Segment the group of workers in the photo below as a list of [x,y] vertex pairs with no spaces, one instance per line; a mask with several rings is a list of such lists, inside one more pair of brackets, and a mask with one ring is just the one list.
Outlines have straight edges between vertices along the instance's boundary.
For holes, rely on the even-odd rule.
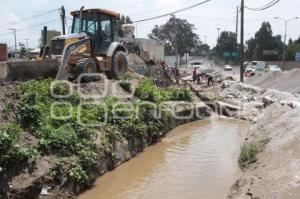
[[[197,68],[194,68],[193,71],[192,76],[193,82],[198,82],[196,83],[201,84],[203,80],[206,80],[208,86],[213,85],[213,76],[209,74],[204,72],[198,73],[197,72]],[[180,71],[177,65],[177,63],[175,63],[175,67],[171,69],[173,70],[171,71],[175,79],[177,85],[180,81]],[[162,61],[161,64],[163,70],[166,70],[166,65],[165,61]]]
[[192,74],[193,82],[196,82],[196,80],[198,84],[201,84],[202,80],[207,80],[207,84],[208,86],[213,85],[213,78],[210,74],[203,72],[202,72],[198,74],[197,72],[197,68],[194,68],[193,71],[193,76]]

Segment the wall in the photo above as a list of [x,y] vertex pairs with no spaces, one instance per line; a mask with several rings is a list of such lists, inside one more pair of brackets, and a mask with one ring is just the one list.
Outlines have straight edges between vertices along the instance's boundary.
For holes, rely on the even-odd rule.
[[6,63],[4,62],[0,62],[0,79],[4,79],[6,75]]
[[0,62],[8,61],[7,60],[8,55],[7,48],[7,44],[4,44],[0,43]]

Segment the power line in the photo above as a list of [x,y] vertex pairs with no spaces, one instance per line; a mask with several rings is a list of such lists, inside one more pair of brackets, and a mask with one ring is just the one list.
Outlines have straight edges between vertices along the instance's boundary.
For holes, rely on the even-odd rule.
[[[132,15],[129,16],[134,17],[135,17],[150,16],[148,15],[159,13],[158,11],[162,11],[167,9],[169,10],[171,6],[174,7],[181,6],[181,5],[177,3],[178,4],[171,4],[167,6],[169,7],[164,7],[159,9],[155,9],[155,12],[146,12],[148,13],[142,12],[136,13]],[[185,0],[185,4],[186,3],[194,0]]]
[[144,19],[135,21],[133,21],[134,23],[147,21],[160,18],[168,16],[174,14],[188,10],[204,4],[209,2],[212,0],[206,0],[201,2],[188,7],[181,9],[168,13],[157,16]]
[[21,19],[20,21],[16,21],[10,22],[6,24],[1,25],[1,26],[5,26],[14,25],[22,22],[28,20],[39,17],[50,14],[59,10],[61,9],[54,9],[52,10],[38,14],[32,15],[33,16],[23,17],[23,19],[21,15]]
[[[51,23],[61,20],[62,19],[54,19],[56,20],[52,20],[38,24],[24,28],[20,29],[17,29],[16,32],[21,32],[25,30],[31,29],[35,27],[38,27]],[[7,33],[0,34],[0,36],[8,35],[12,33],[11,32],[7,32]]]
[[280,0],[272,0],[272,1],[265,5],[261,7],[257,8],[252,8],[245,6],[246,9],[254,11],[262,11],[270,8],[274,6],[280,2]]

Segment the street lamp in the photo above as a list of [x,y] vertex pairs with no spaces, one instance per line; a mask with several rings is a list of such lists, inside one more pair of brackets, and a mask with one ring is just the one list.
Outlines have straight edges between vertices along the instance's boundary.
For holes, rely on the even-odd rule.
[[288,22],[293,21],[291,20],[299,19],[299,17],[294,17],[287,20],[280,17],[276,17],[274,18],[282,21],[285,23],[285,27],[284,42],[284,46],[282,58],[282,67],[284,72],[285,67],[285,63],[286,47],[286,42],[287,32],[287,28]]
[[222,28],[217,28],[218,34],[218,38],[217,43],[218,45],[220,34],[220,29]]

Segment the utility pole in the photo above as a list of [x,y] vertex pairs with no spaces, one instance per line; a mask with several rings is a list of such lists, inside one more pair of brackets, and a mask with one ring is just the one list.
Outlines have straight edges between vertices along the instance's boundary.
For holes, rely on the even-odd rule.
[[7,29],[13,31],[14,33],[15,47],[15,58],[18,58],[17,45],[17,40],[16,33],[16,29],[14,28],[10,29]]
[[206,42],[207,36],[205,34],[204,39],[204,44],[208,43]]
[[217,28],[218,32],[218,33],[217,46],[219,44],[220,32],[220,28]]
[[135,38],[137,38],[138,34],[138,23],[136,23],[136,33]]
[[174,15],[170,15],[174,18],[174,25],[175,29],[174,27],[175,31],[174,30],[175,34],[174,32],[175,45],[176,56],[176,60],[177,66],[179,66],[178,59],[178,48],[177,33],[177,26],[175,14],[172,14]]
[[241,27],[240,44],[240,81],[243,82],[244,82],[244,0],[241,0]]
[[294,17],[290,19],[287,20],[280,17],[275,17],[275,19],[278,19],[284,21],[285,25],[285,29],[284,40],[284,45],[282,59],[282,69],[284,72],[285,68],[285,62],[286,50],[286,46],[287,32],[287,28],[288,22],[289,22],[295,19],[299,19],[299,17]]
[[[238,32],[239,28],[238,30],[239,21],[238,23],[239,19],[239,7],[237,7],[236,20],[236,44],[238,44]],[[237,46],[236,47],[237,49]]]
[[29,47],[28,42],[29,44],[29,39],[25,39],[26,43],[26,47],[27,51],[26,49],[27,55],[29,52]]
[[61,15],[62,25],[62,32],[64,36],[66,34],[65,27],[65,9],[63,5],[61,8],[60,17]]

